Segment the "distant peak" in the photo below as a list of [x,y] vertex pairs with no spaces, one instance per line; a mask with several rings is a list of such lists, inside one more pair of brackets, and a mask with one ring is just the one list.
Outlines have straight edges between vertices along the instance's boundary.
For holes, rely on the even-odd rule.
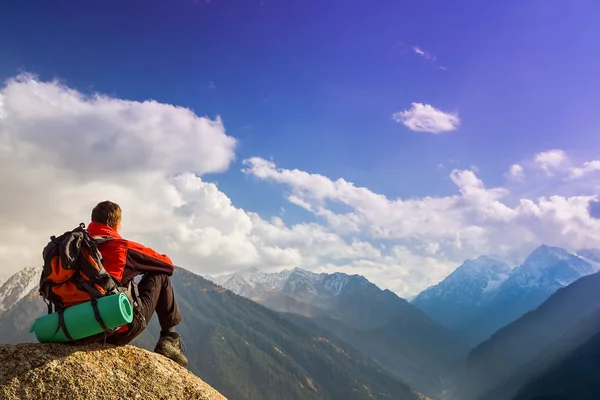
[[552,246],[545,244],[541,244],[533,251],[536,252],[558,252],[563,253],[567,252],[567,250],[563,248],[554,246]]
[[255,267],[251,267],[249,268],[240,270],[232,275],[230,276],[235,277],[244,277],[250,275],[255,275],[263,273],[261,270]]
[[456,270],[467,270],[467,271],[483,269],[493,268],[495,269],[499,267],[502,269],[509,269],[507,264],[501,261],[486,255],[482,255],[475,258],[465,260],[461,266]]
[[319,275],[315,273],[298,267],[296,267],[291,270],[290,274],[304,276],[316,276]]
[[564,248],[542,244],[532,251],[532,252],[527,259],[543,256],[541,257],[550,257],[563,258],[576,255],[570,252]]
[[495,258],[488,255],[481,255],[477,257],[473,260],[480,261],[490,261],[496,262],[500,261]]

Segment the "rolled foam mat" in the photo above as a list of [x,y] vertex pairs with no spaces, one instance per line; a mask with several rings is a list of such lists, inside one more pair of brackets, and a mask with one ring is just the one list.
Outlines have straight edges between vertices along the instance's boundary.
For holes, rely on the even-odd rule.
[[[102,328],[95,318],[94,311],[90,301],[66,308],[64,313],[64,318],[65,324],[70,335],[76,340],[88,337],[102,332]],[[97,303],[99,312],[102,319],[107,328],[112,329],[126,324],[131,322],[133,318],[133,312],[132,307],[126,295],[121,293],[103,297],[98,299]],[[30,329],[30,333],[35,332],[36,337],[39,342],[68,342],[69,340],[64,333],[62,329],[57,330],[59,319],[59,313],[56,312],[42,316],[36,319]]]

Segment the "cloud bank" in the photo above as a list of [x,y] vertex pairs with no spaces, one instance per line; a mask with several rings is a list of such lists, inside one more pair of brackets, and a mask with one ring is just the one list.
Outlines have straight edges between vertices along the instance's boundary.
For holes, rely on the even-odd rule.
[[[600,221],[597,217],[598,198],[589,192],[567,197],[555,195],[533,199],[523,198],[503,187],[487,187],[473,171],[455,169],[449,174],[457,189],[452,196],[393,199],[342,179],[336,179],[296,169],[283,168],[258,156],[244,160],[243,174],[281,186],[291,204],[315,214],[317,222],[287,225],[281,217],[266,219],[256,213],[236,207],[217,185],[203,180],[203,175],[229,170],[236,159],[237,140],[227,134],[222,120],[200,117],[187,109],[153,101],[137,102],[100,95],[88,96],[54,81],[44,82],[25,75],[7,81],[0,91],[0,217],[4,227],[0,232],[0,275],[6,276],[20,268],[41,263],[41,250],[51,236],[88,221],[91,209],[100,200],[111,199],[124,208],[123,235],[168,254],[176,263],[199,273],[216,275],[254,266],[267,270],[301,267],[320,272],[342,271],[362,274],[383,288],[389,288],[407,297],[446,277],[463,259],[485,253],[523,255],[541,242],[574,248],[597,247],[600,237]],[[557,162],[555,157],[542,156],[512,172],[519,176],[527,168],[548,169],[566,176],[595,174],[597,160],[578,166]],[[339,213],[340,205],[349,211]]]

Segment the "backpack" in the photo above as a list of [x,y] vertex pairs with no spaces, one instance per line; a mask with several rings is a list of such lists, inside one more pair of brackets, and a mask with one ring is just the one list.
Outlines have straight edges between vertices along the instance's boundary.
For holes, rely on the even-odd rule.
[[120,282],[106,271],[103,266],[101,253],[98,249],[98,245],[114,239],[110,237],[92,237],[85,228],[85,224],[81,223],[78,227],[59,236],[51,236],[50,241],[44,248],[42,253],[44,262],[39,284],[39,292],[48,306],[48,314],[52,313],[52,307],[59,315],[59,323],[57,330],[62,328],[65,335],[69,340],[74,341],[65,325],[62,312],[67,308],[84,302],[91,301],[96,319],[105,333],[113,333],[117,328],[110,331],[103,322],[97,307],[97,299],[109,295],[121,293],[126,293],[133,305],[130,289],[122,286]]

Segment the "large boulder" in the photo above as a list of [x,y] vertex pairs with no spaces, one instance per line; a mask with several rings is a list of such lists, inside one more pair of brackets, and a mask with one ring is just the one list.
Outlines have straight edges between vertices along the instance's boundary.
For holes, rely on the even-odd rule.
[[174,399],[227,400],[221,394],[186,369],[161,355],[133,346],[115,346],[103,343],[83,345],[31,343],[33,344],[0,345],[0,398],[8,400],[43,399],[128,399]]

